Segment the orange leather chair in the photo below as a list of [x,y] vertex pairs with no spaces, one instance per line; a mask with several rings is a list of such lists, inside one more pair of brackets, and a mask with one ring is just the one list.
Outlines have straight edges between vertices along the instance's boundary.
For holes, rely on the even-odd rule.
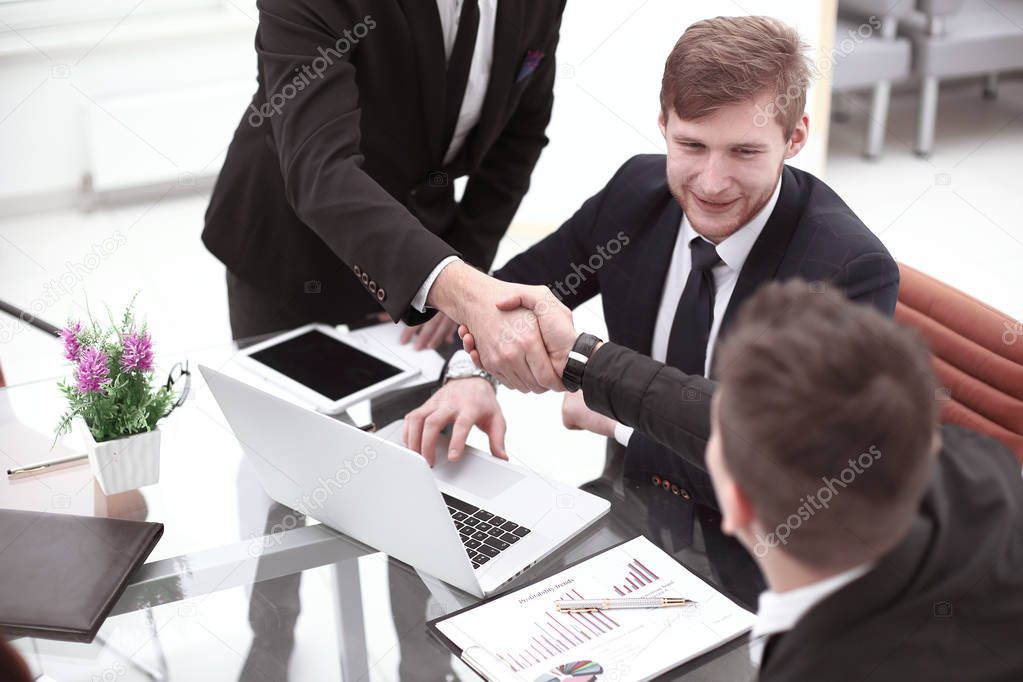
[[895,318],[916,329],[930,345],[934,356],[934,369],[943,388],[937,398],[943,401],[940,416],[942,422],[962,425],[1000,440],[1023,462],[1023,325],[1001,312],[940,281],[904,264],[900,264],[901,280]]

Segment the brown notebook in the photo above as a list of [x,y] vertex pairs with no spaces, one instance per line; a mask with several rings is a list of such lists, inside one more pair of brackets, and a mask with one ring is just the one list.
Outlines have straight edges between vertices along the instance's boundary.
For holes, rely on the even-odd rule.
[[131,575],[146,559],[163,533],[163,524],[40,512],[0,510],[0,627],[8,636],[25,636],[74,641],[90,642],[127,585]]

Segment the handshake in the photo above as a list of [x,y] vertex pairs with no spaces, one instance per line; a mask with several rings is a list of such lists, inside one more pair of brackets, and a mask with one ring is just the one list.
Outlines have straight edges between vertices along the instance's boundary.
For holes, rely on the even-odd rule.
[[[427,303],[462,323],[458,330],[465,349],[478,364],[507,386],[523,392],[565,391],[561,378],[570,352],[577,338],[571,311],[546,287],[510,284],[490,277],[458,261],[446,266],[430,290]],[[480,377],[449,381],[424,404],[406,415],[403,436],[405,446],[421,453],[432,466],[436,457],[436,447],[443,429],[453,424],[447,458],[454,460],[460,459],[471,428],[475,425],[488,435],[491,452],[499,458],[507,459],[504,443],[506,424],[491,384]],[[567,393],[562,412],[563,422],[567,428],[590,430],[608,436],[613,436],[614,421],[587,409],[579,393]]]
[[577,337],[571,313],[547,287],[510,284],[490,277],[459,261],[450,265],[443,270],[431,289],[428,303],[462,323],[458,331],[466,351],[470,353],[475,363],[494,375],[503,385],[524,392],[542,393],[549,390],[565,391],[561,378],[568,355]]

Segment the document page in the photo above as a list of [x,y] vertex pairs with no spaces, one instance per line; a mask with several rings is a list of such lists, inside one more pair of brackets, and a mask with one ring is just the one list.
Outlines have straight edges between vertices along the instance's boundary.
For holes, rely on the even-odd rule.
[[[626,682],[647,680],[719,646],[750,629],[756,617],[700,579],[644,537],[638,537],[560,573],[437,623],[437,629],[463,651],[463,658],[473,658],[489,679],[512,679],[532,682],[587,681]],[[698,603],[679,607],[598,610],[586,613],[559,613],[555,608],[556,600],[617,598],[685,597]]]

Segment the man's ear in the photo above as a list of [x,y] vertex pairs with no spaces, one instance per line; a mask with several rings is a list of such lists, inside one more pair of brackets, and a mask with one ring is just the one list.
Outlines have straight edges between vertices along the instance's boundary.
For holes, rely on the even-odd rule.
[[667,122],[663,110],[658,114],[658,125],[663,138],[667,139],[666,126]]
[[804,113],[794,129],[792,134],[788,142],[788,149],[786,150],[785,159],[790,159],[799,153],[805,145],[808,139],[809,129],[809,120],[808,115]]
[[729,535],[738,536],[744,531],[748,531],[752,525],[755,515],[752,504],[745,492],[734,479],[730,478],[723,487],[722,494],[718,496],[722,515],[722,531]]

